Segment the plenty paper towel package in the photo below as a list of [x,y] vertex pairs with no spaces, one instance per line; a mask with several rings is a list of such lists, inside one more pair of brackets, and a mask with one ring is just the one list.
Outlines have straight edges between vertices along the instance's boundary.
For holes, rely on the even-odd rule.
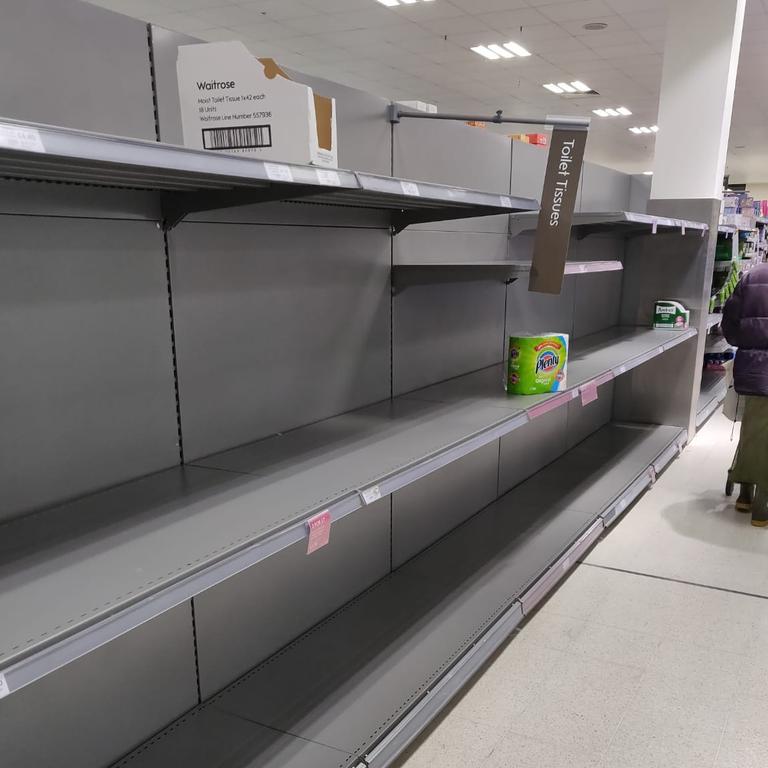
[[314,94],[312,88],[294,81],[271,59],[257,59],[240,41],[186,45],[178,47],[177,72],[184,142],[188,147],[255,156],[260,159],[336,168],[338,161],[335,103],[333,99]]
[[654,316],[654,329],[673,330],[688,329],[690,322],[690,313],[680,302],[673,300],[660,300],[655,303]]
[[556,392],[565,388],[566,384],[569,335],[553,333],[544,335],[532,335],[510,336],[509,341],[509,352],[506,388],[509,394],[530,395]]

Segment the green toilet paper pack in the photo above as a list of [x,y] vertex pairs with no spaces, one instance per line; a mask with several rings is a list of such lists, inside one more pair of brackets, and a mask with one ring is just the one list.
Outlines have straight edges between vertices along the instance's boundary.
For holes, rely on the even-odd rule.
[[510,336],[506,389],[509,394],[524,395],[542,394],[560,391],[566,387],[569,335],[556,333],[541,335],[526,335]]
[[680,302],[673,300],[660,300],[655,303],[654,318],[654,329],[671,330],[688,329],[690,321],[690,313]]

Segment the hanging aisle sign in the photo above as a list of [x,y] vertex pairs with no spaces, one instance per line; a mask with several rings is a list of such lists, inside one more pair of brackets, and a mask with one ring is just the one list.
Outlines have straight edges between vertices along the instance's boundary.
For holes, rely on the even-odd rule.
[[545,178],[529,283],[529,291],[556,294],[561,292],[570,240],[571,229],[582,169],[588,128],[573,127],[563,128],[556,127],[553,131]]

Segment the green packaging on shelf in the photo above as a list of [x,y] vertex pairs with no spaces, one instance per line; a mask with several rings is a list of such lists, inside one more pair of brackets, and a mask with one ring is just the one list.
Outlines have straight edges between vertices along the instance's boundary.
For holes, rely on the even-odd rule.
[[690,313],[680,302],[673,300],[660,300],[655,303],[654,318],[653,328],[663,330],[667,329],[674,330],[685,329],[689,327],[690,319]]
[[569,334],[551,333],[542,335],[529,335],[509,336],[509,352],[506,390],[509,394],[524,395],[543,394],[562,390],[566,384]]

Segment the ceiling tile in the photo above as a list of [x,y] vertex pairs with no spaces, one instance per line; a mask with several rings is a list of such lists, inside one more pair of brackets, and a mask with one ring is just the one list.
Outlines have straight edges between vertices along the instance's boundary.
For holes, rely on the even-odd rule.
[[490,12],[511,10],[517,8],[526,8],[526,0],[451,0],[452,4],[472,14],[480,14]]
[[563,2],[555,4],[538,6],[538,10],[550,19],[557,22],[569,21],[582,19],[588,20],[592,17],[600,17],[612,14],[613,9],[607,5],[603,0],[577,0],[574,2]]
[[[617,31],[629,29],[629,27],[625,20],[617,14],[613,14],[608,16],[594,17],[590,17],[588,20],[582,19],[560,22],[561,26],[570,34],[586,38],[601,38],[609,37]],[[608,25],[607,29],[599,30],[588,30],[583,27],[590,23],[603,23]]]
[[501,11],[493,13],[487,13],[477,15],[488,25],[496,29],[505,29],[532,26],[540,24],[547,24],[549,20],[535,9],[527,8],[522,9]]

